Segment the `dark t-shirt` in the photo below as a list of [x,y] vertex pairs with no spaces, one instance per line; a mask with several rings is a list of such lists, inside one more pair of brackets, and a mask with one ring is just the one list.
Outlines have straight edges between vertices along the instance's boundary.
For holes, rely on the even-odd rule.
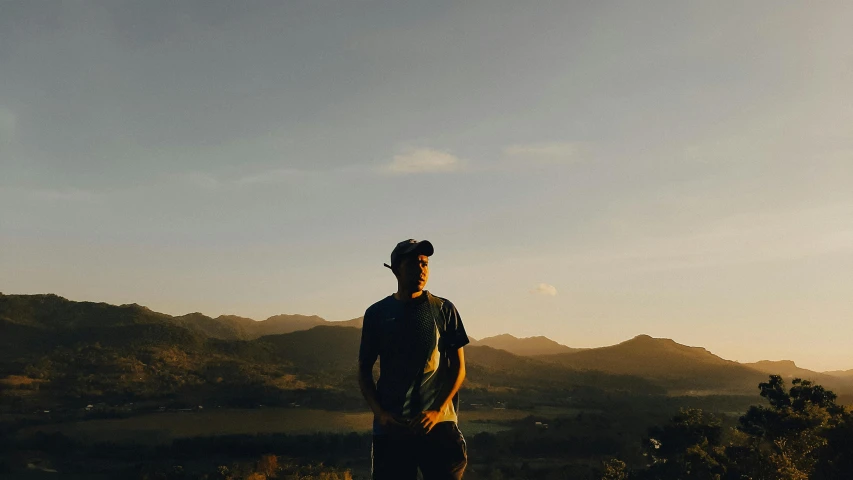
[[[378,401],[383,409],[393,414],[406,418],[413,418],[423,411],[439,409],[441,400],[440,393],[455,379],[450,379],[447,354],[466,345],[469,341],[458,312],[453,304],[444,298],[432,296],[426,290],[423,295],[409,302],[398,301],[391,295],[367,308],[364,318],[359,356],[359,362],[365,365],[372,365],[378,355],[380,362],[380,376],[377,383]],[[439,421],[457,421],[458,402],[455,397],[453,402],[443,411]],[[374,433],[383,433],[378,425],[374,424]]]

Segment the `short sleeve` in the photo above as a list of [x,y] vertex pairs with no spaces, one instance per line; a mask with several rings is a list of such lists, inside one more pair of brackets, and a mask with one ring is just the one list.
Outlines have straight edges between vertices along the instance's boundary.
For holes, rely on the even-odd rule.
[[445,336],[447,340],[446,344],[448,348],[453,350],[461,348],[469,343],[469,339],[466,332],[458,311],[454,305],[449,301],[445,301],[442,309],[447,322],[446,327]]
[[358,360],[360,365],[369,365],[371,368],[379,354],[379,336],[376,330],[376,320],[375,309],[369,307],[364,316]]

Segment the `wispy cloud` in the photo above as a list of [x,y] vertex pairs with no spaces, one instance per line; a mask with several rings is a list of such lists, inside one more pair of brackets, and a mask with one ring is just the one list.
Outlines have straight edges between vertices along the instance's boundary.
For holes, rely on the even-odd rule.
[[408,151],[394,156],[394,160],[383,168],[388,173],[399,174],[438,173],[443,173],[457,171],[462,167],[462,161],[456,156],[451,153],[432,149],[423,148]]
[[234,190],[238,189],[280,185],[286,183],[317,181],[323,181],[335,178],[351,178],[356,175],[375,175],[375,167],[368,165],[349,165],[344,167],[320,170],[311,170],[288,167],[273,168],[251,172],[220,172],[216,173],[208,172],[194,171],[172,174],[166,180],[202,189],[213,190]]
[[304,175],[306,172],[297,169],[289,168],[278,168],[254,174],[246,175],[235,180],[234,184],[238,186],[243,186],[269,184],[275,184],[290,180]]
[[531,294],[547,296],[552,296],[552,297],[557,295],[557,289],[552,285],[545,283],[539,283],[534,289],[530,291]]
[[240,175],[226,175],[195,171],[176,174],[170,178],[197,188],[209,190],[242,188],[243,187],[279,184],[297,178],[302,178],[312,173],[307,171],[287,167],[283,168],[277,168]]
[[579,148],[576,143],[564,142],[549,142],[545,143],[514,144],[504,148],[504,154],[508,157],[514,159],[543,164],[562,164],[575,162],[578,160]]
[[4,187],[0,186],[0,194],[6,194],[14,196],[22,197],[37,201],[60,202],[90,202],[98,200],[104,195],[94,191],[76,188],[62,188],[58,189],[44,188],[36,188]]

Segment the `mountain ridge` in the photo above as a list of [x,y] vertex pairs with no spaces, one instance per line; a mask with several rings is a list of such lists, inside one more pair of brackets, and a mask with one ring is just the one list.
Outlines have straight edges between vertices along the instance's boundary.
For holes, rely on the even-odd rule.
[[755,385],[767,376],[763,373],[730,360],[726,360],[711,353],[702,347],[693,347],[680,344],[668,338],[654,338],[648,335],[639,335],[633,338],[611,346],[590,349],[573,353],[542,356],[538,357],[543,360],[561,364],[566,367],[584,370],[597,370],[614,374],[635,375],[645,378],[654,379],[678,391],[688,393],[705,393],[704,386],[710,383],[728,391],[740,391],[744,385]]
[[544,336],[536,336],[521,338],[506,333],[498,335],[479,339],[479,344],[507,351],[517,355],[524,356],[545,355],[563,353],[570,353],[582,350],[583,349],[572,348],[561,344]]
[[[328,321],[316,315],[281,314],[259,321],[235,315],[223,315],[213,318],[197,312],[176,316],[160,313],[135,303],[116,306],[101,302],[77,302],[52,294],[8,295],[0,294],[0,329],[7,334],[0,345],[16,352],[22,348],[9,336],[22,338],[46,348],[39,332],[55,331],[64,342],[87,340],[87,334],[108,344],[121,345],[142,342],[161,342],[198,345],[206,339],[237,341],[251,341],[270,336],[309,330],[318,327],[340,327],[361,328],[363,317],[340,321]],[[518,338],[507,333],[478,340],[471,338],[470,347],[479,346],[505,351],[519,358],[529,358],[578,371],[596,370],[616,375],[636,375],[645,378],[653,378],[687,391],[695,391],[701,381],[691,381],[691,377],[707,375],[725,384],[738,385],[764,378],[767,373],[778,374],[787,379],[798,377],[833,386],[853,389],[853,370],[824,373],[799,368],[793,361],[763,361],[751,363],[740,363],[724,359],[701,347],[682,345],[671,339],[640,335],[615,345],[575,350],[543,336]],[[122,338],[115,338],[119,331],[130,332]],[[168,325],[181,329],[169,331]]]

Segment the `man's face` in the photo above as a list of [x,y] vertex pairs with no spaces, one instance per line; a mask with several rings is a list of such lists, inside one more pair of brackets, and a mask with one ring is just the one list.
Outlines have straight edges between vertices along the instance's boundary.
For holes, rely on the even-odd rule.
[[425,288],[429,275],[429,258],[425,255],[420,255],[416,256],[408,256],[401,260],[398,271],[398,278],[404,286],[413,291],[421,291]]

